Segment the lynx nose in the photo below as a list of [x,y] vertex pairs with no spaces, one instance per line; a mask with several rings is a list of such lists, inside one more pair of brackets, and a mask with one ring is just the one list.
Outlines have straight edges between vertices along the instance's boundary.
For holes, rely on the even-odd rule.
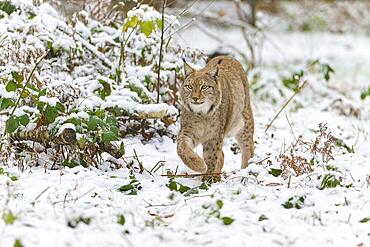
[[196,97],[192,97],[192,99],[195,103],[196,102],[200,99]]

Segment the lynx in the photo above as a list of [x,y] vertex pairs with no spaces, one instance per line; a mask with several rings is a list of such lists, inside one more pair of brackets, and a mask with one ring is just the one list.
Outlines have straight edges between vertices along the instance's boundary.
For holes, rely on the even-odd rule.
[[[254,153],[254,144],[253,140],[254,126],[254,121],[250,102],[249,87],[246,74],[241,65],[237,60],[227,56],[219,56],[210,60],[204,68],[199,70],[194,69],[184,61],[184,70],[185,78],[179,91],[180,95],[181,109],[181,127],[178,136],[177,153],[187,167],[197,172],[204,173],[220,173],[223,167],[224,159],[224,155],[222,148],[224,139],[228,137],[235,137],[242,152],[242,161],[241,168],[246,168],[248,165],[248,161]],[[203,147],[203,160],[193,149],[200,143]]]

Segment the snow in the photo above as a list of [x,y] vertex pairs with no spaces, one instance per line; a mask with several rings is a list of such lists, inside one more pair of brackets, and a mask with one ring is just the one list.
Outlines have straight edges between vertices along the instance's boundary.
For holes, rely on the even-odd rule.
[[55,107],[57,103],[60,103],[58,98],[54,97],[52,97],[40,96],[39,99],[40,102],[43,102],[53,107]]
[[57,135],[58,136],[62,134],[65,129],[69,129],[76,130],[76,126],[74,124],[70,123],[64,123],[66,124],[62,124],[58,130]]
[[[12,225],[0,219],[0,246],[13,246],[17,238],[26,247],[61,246],[213,246],[370,246],[369,223],[360,223],[363,219],[370,218],[370,171],[369,166],[370,148],[370,98],[360,100],[360,93],[369,86],[370,37],[360,34],[347,34],[286,32],[273,30],[265,33],[269,38],[261,49],[261,66],[248,75],[251,82],[254,74],[259,76],[258,89],[251,84],[252,103],[255,119],[256,153],[247,169],[240,170],[241,154],[231,151],[235,140],[229,139],[224,142],[225,164],[222,180],[195,194],[186,196],[167,187],[171,179],[167,176],[169,171],[179,174],[192,173],[182,162],[176,153],[176,142],[166,135],[143,141],[139,136],[122,138],[126,151],[123,159],[116,159],[103,152],[99,166],[50,169],[53,165],[50,160],[58,151],[48,151],[37,156],[35,162],[23,153],[3,164],[6,155],[0,154],[0,209],[1,213],[11,210],[17,218]],[[155,97],[143,84],[146,76],[154,77],[150,66],[141,67],[126,63],[122,84],[117,84],[105,74],[96,75],[95,59],[88,59],[71,74],[64,66],[50,68],[38,75],[40,81],[51,80],[47,91],[53,95],[62,90],[66,95],[74,90],[83,92],[75,100],[73,92],[62,101],[56,97],[42,96],[38,100],[53,106],[70,101],[81,111],[57,117],[57,123],[74,118],[89,119],[89,110],[115,107],[134,113],[151,113],[164,112],[169,116],[179,116],[178,108],[165,103],[144,103],[136,92],[129,90],[128,85],[138,86],[150,99]],[[308,141],[314,141],[320,123],[327,123],[328,130],[356,151],[351,153],[337,146],[333,152],[334,160],[327,163],[338,170],[330,171],[323,168],[321,159],[312,173],[286,179],[281,176],[275,177],[269,173],[272,168],[281,168],[277,158],[287,150],[298,136]],[[335,73],[327,83],[319,72],[306,72],[308,84],[275,121],[272,127],[265,133],[266,126],[293,92],[281,85],[281,76],[290,74],[297,69],[306,69],[307,60],[318,58],[335,68]],[[71,30],[58,34],[53,44],[53,48],[62,47],[67,50],[83,44],[101,61],[113,68],[114,62],[83,38],[88,36],[86,26],[77,28],[83,36],[75,35],[79,45],[68,34]],[[218,49],[219,44],[202,33],[195,26],[183,31],[179,42],[208,54]],[[41,14],[32,19],[43,30],[61,27],[59,16],[49,5],[42,4],[39,8]],[[218,30],[209,28],[231,44],[236,44],[245,50],[239,29]],[[329,173],[342,180],[342,186],[321,189],[322,177]],[[118,190],[121,186],[131,183],[133,173],[142,187],[134,196]],[[11,17],[8,23],[0,21],[0,32],[24,26],[25,20]],[[192,188],[203,184],[199,177],[175,177],[174,181]],[[181,57],[165,54],[164,69],[182,65]],[[103,87],[99,79],[106,81],[114,90],[104,100],[95,93]],[[305,199],[300,208],[285,208],[281,205],[290,200],[297,202],[301,196]],[[1,81],[0,97],[17,99],[17,94],[7,91]],[[6,78],[16,65],[0,66],[0,78]],[[227,226],[211,212],[219,210],[221,217],[231,217],[235,221]],[[36,108],[24,106],[16,109],[15,116],[21,116],[26,111],[35,112]],[[100,45],[109,42],[106,34],[100,34],[93,43]],[[153,42],[145,39],[128,49],[139,53],[145,42]],[[58,130],[59,135],[66,128],[78,129],[72,123],[64,123]],[[3,134],[6,119],[0,111],[0,129]],[[176,133],[179,129],[179,121],[168,129]],[[125,216],[124,226],[117,222],[120,214]],[[27,40],[28,44],[38,44],[38,40],[31,37]],[[25,127],[29,130],[36,128],[36,123],[31,122]],[[91,220],[86,223],[75,223],[80,217]],[[143,164],[144,172],[139,172],[138,159]],[[222,200],[223,208],[217,209],[217,200]],[[137,9],[129,15],[143,15]],[[310,158],[310,154],[300,151],[301,156]],[[156,13],[147,18],[158,18]],[[25,170],[21,172],[21,163]],[[77,139],[82,139],[78,132]]]

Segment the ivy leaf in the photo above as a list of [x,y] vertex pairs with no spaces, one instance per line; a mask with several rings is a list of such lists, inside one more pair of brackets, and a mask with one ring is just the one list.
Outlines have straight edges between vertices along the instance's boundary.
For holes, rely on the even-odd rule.
[[106,131],[108,132],[104,132],[101,134],[101,138],[103,142],[104,143],[109,143],[109,142],[118,140],[118,137],[114,132],[110,131]]
[[6,121],[6,132],[9,133],[13,133],[19,126],[19,120],[16,118],[12,116]]
[[23,75],[19,75],[18,73],[13,71],[12,73],[11,71],[12,76],[18,83],[22,83],[24,79]]
[[17,83],[13,80],[10,80],[6,86],[6,90],[7,92],[11,92],[16,91],[17,87]]
[[29,116],[26,114],[25,114],[19,117],[19,119],[20,124],[22,124],[24,126],[28,125],[28,124],[30,121]]
[[140,23],[141,31],[143,33],[148,37],[151,34],[155,27],[154,21],[144,21]]
[[58,115],[58,111],[55,106],[54,108],[53,106],[47,105],[46,109],[45,110],[45,115],[46,119],[49,123],[53,123]]
[[233,223],[234,221],[235,220],[230,217],[222,217],[223,224],[225,225],[229,225]]

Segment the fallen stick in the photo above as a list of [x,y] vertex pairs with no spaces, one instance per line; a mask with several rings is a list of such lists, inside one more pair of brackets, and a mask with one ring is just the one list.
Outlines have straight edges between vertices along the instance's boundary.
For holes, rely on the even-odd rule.
[[164,174],[160,176],[167,177],[191,177],[208,176],[219,176],[225,173],[206,173],[204,174]]

